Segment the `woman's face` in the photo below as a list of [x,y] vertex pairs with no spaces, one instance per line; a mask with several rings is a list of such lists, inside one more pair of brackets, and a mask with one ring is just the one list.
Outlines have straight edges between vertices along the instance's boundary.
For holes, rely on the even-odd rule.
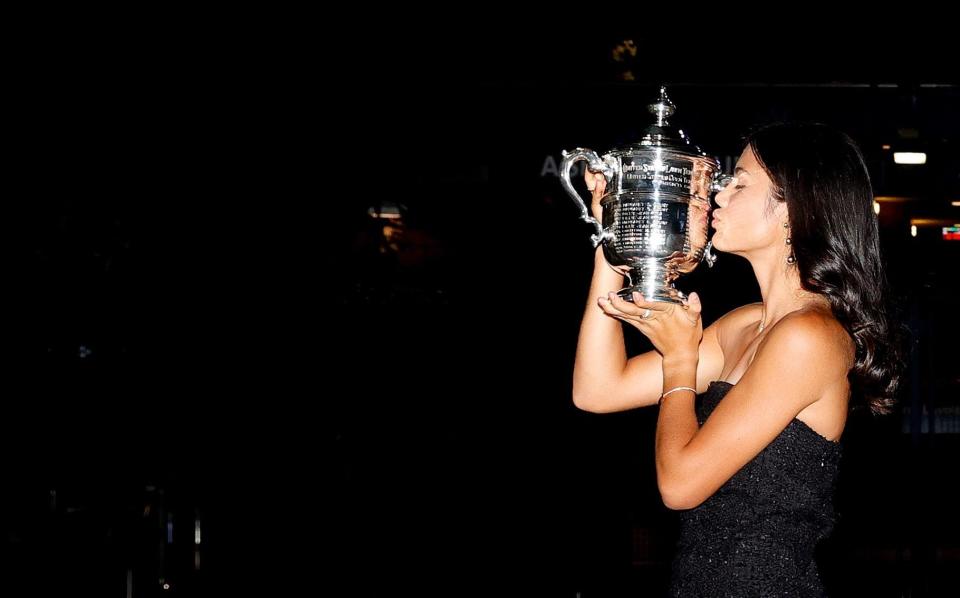
[[739,158],[734,173],[736,179],[714,197],[718,207],[712,213],[711,225],[714,229],[713,246],[719,251],[737,254],[746,254],[769,247],[775,243],[782,245],[786,236],[782,223],[786,221],[785,203],[779,201],[771,212],[770,204],[773,184],[759,163],[748,144]]

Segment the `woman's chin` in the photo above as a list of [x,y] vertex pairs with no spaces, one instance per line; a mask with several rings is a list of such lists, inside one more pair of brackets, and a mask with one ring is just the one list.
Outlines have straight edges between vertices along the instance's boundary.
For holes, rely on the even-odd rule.
[[722,238],[718,238],[716,234],[712,240],[712,249],[717,253],[732,254],[736,254],[737,252],[736,248],[732,248],[727,245]]
[[736,248],[732,248],[727,245],[722,235],[715,233],[711,241],[712,250],[717,253],[737,254]]

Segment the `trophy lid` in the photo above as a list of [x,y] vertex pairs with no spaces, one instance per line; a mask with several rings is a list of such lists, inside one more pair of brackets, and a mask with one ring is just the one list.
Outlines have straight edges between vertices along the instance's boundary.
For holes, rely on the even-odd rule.
[[666,86],[661,86],[659,99],[654,103],[647,106],[648,110],[653,116],[654,122],[645,129],[643,136],[640,141],[618,149],[622,153],[628,153],[634,151],[649,151],[650,147],[662,148],[681,153],[706,157],[710,157],[691,141],[691,140],[683,131],[670,124],[669,119],[676,111],[676,107],[667,95]]

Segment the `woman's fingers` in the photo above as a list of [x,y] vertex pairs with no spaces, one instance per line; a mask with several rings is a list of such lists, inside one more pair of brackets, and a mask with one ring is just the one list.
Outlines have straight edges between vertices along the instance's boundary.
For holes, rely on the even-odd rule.
[[602,174],[596,174],[595,177],[594,195],[599,197],[603,195],[605,191],[606,184],[606,180]]
[[606,180],[602,173],[594,173],[586,170],[584,174],[588,190],[590,190],[592,195],[591,205],[591,209],[593,213],[593,217],[599,221],[602,219],[602,210],[599,205],[600,200],[603,198],[606,186]]
[[605,297],[598,298],[599,304],[603,307],[608,307],[621,315],[632,317],[641,317],[649,309],[653,312],[657,311],[661,312],[666,311],[670,307],[663,302],[645,301],[641,293],[633,292],[633,302],[627,301],[623,299],[615,292],[611,292]]
[[[665,314],[667,318],[676,316],[677,307],[671,302],[646,301],[638,291],[633,293],[633,302],[625,301],[616,292],[611,292],[606,296],[598,298],[598,304],[604,313],[627,322],[638,324],[647,324],[656,313]],[[688,299],[683,302],[681,314],[693,325],[697,325],[701,315],[702,307],[699,297],[696,293],[691,293]],[[643,316],[649,308],[651,315],[645,318]],[[647,328],[641,328],[644,332]]]
[[602,193],[606,186],[606,179],[602,173],[594,173],[586,169],[584,176],[587,188],[587,189],[595,194],[598,192]]
[[665,312],[670,309],[670,304],[662,301],[649,301],[640,293],[635,290],[632,294],[632,303],[621,299],[622,303],[632,307],[637,314],[644,314],[648,308],[652,311]]

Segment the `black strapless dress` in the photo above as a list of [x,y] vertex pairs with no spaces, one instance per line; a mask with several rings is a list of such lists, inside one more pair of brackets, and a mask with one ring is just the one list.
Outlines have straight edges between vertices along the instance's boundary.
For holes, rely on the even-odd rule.
[[[680,532],[676,555],[671,565],[669,597],[767,597],[771,596],[816,597],[826,596],[813,554],[817,543],[831,534],[836,520],[833,495],[842,449],[840,444],[827,439],[795,417],[775,439],[702,504],[692,509],[677,511],[680,518]],[[705,392],[697,396],[695,402],[698,422],[702,426],[718,403],[734,385],[724,381],[713,381]]]

